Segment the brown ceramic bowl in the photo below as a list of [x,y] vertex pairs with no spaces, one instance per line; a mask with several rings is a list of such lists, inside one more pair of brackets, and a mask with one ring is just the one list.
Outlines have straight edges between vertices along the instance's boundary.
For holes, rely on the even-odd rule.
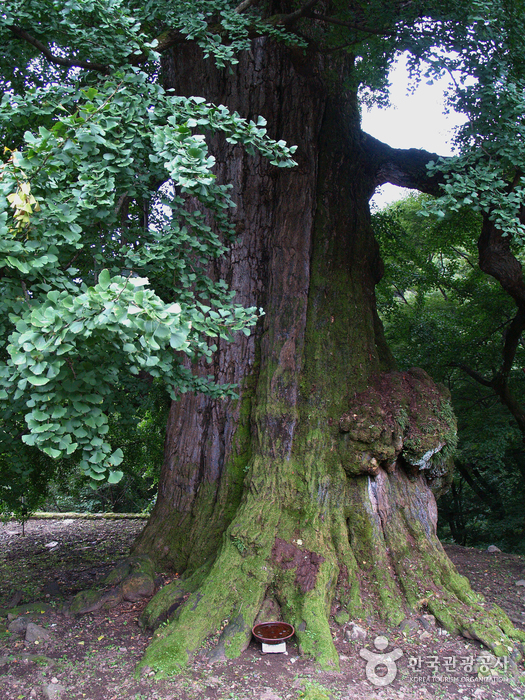
[[294,628],[291,624],[284,622],[266,622],[255,625],[252,630],[253,635],[260,641],[266,644],[279,644],[287,640],[292,637],[295,631]]

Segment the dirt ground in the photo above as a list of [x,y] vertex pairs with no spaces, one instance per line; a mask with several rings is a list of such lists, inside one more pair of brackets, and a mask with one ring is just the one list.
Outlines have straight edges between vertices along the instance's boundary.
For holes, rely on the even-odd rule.
[[[347,641],[345,634],[351,623],[333,624],[333,635],[340,657],[341,672],[323,672],[309,660],[300,657],[295,642],[288,643],[286,654],[263,654],[260,645],[254,640],[239,659],[210,666],[201,651],[187,672],[168,680],[156,680],[152,672],[136,678],[133,671],[151,637],[136,625],[144,603],[123,603],[115,608],[72,619],[60,614],[64,601],[73,594],[88,587],[128,553],[132,541],[145,522],[138,520],[85,520],[68,518],[51,520],[33,519],[26,523],[24,537],[19,523],[0,524],[0,606],[4,607],[0,621],[0,700],[46,699],[79,700],[369,700],[432,700],[439,697],[454,700],[525,700],[525,673],[523,662],[502,661],[491,672],[483,661],[483,650],[477,642],[442,634],[444,630],[413,617],[412,629],[404,630],[358,621],[367,632],[366,641]],[[445,547],[458,568],[487,599],[500,605],[521,629],[525,629],[525,586],[515,585],[525,578],[525,557],[450,546]],[[12,634],[6,630],[6,608],[18,604],[14,618],[22,616],[46,630],[50,639],[26,642],[23,633]],[[376,661],[391,653],[390,670],[396,677],[386,686],[385,673],[390,668],[382,664],[366,672],[367,660],[358,653],[364,649],[378,655]],[[159,585],[173,578],[173,574],[160,574]],[[379,636],[387,637],[388,647],[380,643]]]

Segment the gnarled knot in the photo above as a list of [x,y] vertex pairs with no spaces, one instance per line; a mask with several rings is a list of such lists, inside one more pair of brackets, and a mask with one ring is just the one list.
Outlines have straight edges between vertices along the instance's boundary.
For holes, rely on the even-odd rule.
[[451,470],[451,457],[457,444],[456,423],[450,402],[450,394],[444,386],[436,384],[423,369],[413,368],[406,372],[393,372],[381,374],[373,379],[367,389],[356,395],[349,410],[342,415],[339,422],[338,450],[344,468],[350,477],[362,474],[377,475],[380,467],[390,473],[400,466],[412,477],[424,470],[428,481],[438,481],[441,490]]

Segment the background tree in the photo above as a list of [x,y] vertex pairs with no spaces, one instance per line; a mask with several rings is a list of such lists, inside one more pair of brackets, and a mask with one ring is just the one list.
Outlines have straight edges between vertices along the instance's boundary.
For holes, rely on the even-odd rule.
[[[447,559],[436,535],[436,505],[430,486],[441,489],[457,439],[448,396],[423,371],[397,372],[377,314],[374,288],[383,271],[367,205],[376,187],[387,181],[439,195],[437,210],[469,204],[482,213],[482,268],[497,278],[522,310],[523,279],[509,242],[521,237],[523,76],[522,5],[499,2],[418,3],[376,0],[363,7],[352,2],[290,1],[109,3],[68,0],[48,12],[35,2],[9,2],[3,10],[2,39],[10,42],[4,65],[7,86],[1,114],[9,152],[3,170],[6,303],[12,305],[3,377],[5,400],[21,401],[29,431],[23,443],[41,447],[52,457],[82,449],[82,467],[90,474],[115,473],[121,456],[105,439],[105,406],[119,384],[113,369],[145,370],[165,381],[169,389],[204,389],[207,394],[188,393],[171,407],[157,505],[134,550],[144,570],[147,561],[175,567],[184,577],[155,595],[142,620],[151,627],[166,619],[142,662],[163,672],[181,669],[204,639],[228,619],[212,657],[238,655],[249,641],[251,624],[261,609],[274,604],[295,625],[301,649],[332,669],[339,665],[329,628],[330,611],[343,605],[354,618],[378,611],[392,624],[424,605],[450,630],[477,638],[502,655],[520,635],[498,608],[488,611]],[[389,62],[402,50],[411,51],[413,70],[450,71],[458,83],[450,101],[469,116],[458,158],[442,160],[423,151],[391,149],[360,129],[360,97],[385,92]],[[297,145],[295,170],[275,169],[275,163],[292,164],[283,141],[269,142],[258,115],[267,120],[269,133]],[[248,328],[262,306],[266,314],[251,334],[226,345],[227,330]],[[211,394],[223,382],[238,384],[238,399],[219,403]],[[212,355],[202,335],[219,336],[212,362],[213,382],[203,381],[210,369],[198,359]],[[227,252],[222,241],[234,229],[241,235]],[[208,129],[215,162],[210,161],[201,132]],[[225,214],[231,197],[237,205],[229,227]],[[85,415],[94,433],[78,435]],[[59,338],[62,352],[42,352]],[[221,279],[237,292],[235,307]],[[40,260],[46,274],[35,274]]]
[[[481,218],[465,209],[445,217],[423,217],[428,197],[422,195],[409,197],[372,216],[385,263],[385,275],[378,287],[378,306],[385,325],[386,336],[401,368],[422,367],[449,388],[458,422],[458,450],[455,456],[455,472],[451,490],[439,499],[440,525],[437,532],[464,545],[486,545],[496,543],[507,551],[522,552],[524,522],[522,508],[525,486],[523,466],[523,434],[520,422],[513,417],[513,409],[525,390],[523,371],[524,356],[523,339],[519,339],[507,378],[507,393],[502,397],[494,385],[505,361],[506,337],[515,313],[512,299],[489,277],[478,268],[476,247]],[[512,397],[512,405],[507,405],[506,396]]]

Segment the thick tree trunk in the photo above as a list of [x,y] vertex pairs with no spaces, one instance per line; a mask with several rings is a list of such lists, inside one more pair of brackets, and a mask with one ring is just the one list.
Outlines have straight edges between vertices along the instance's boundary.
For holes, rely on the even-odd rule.
[[[243,304],[264,307],[265,315],[252,335],[221,346],[212,366],[217,380],[239,383],[239,400],[216,402],[204,396],[184,396],[171,409],[157,505],[134,549],[185,574],[182,579],[160,591],[145,611],[144,624],[154,627],[169,618],[150,646],[143,663],[166,672],[182,667],[202,641],[229,620],[211,656],[237,656],[249,642],[251,626],[261,609],[279,608],[284,619],[294,624],[302,651],[316,657],[325,668],[339,666],[328,623],[332,611],[343,608],[360,619],[379,610],[386,620],[398,624],[408,612],[426,606],[446,627],[484,641],[498,653],[508,653],[500,641],[515,633],[502,611],[489,611],[450,564],[436,536],[436,505],[429,483],[441,487],[447,476],[449,457],[455,443],[455,423],[446,395],[420,370],[396,373],[375,308],[374,286],[381,276],[381,263],[370,225],[368,201],[385,171],[401,170],[382,159],[378,143],[361,132],[356,94],[342,87],[341,75],[349,66],[322,66],[321,60],[257,39],[232,72],[216,70],[189,45],[165,63],[165,81],[180,93],[203,95],[250,118],[266,117],[271,135],[298,144],[298,168],[283,171],[224,142],[214,143],[218,177],[234,183],[235,218],[240,235],[228,258],[217,264],[216,275],[226,278]],[[411,162],[416,173],[421,155]]]

